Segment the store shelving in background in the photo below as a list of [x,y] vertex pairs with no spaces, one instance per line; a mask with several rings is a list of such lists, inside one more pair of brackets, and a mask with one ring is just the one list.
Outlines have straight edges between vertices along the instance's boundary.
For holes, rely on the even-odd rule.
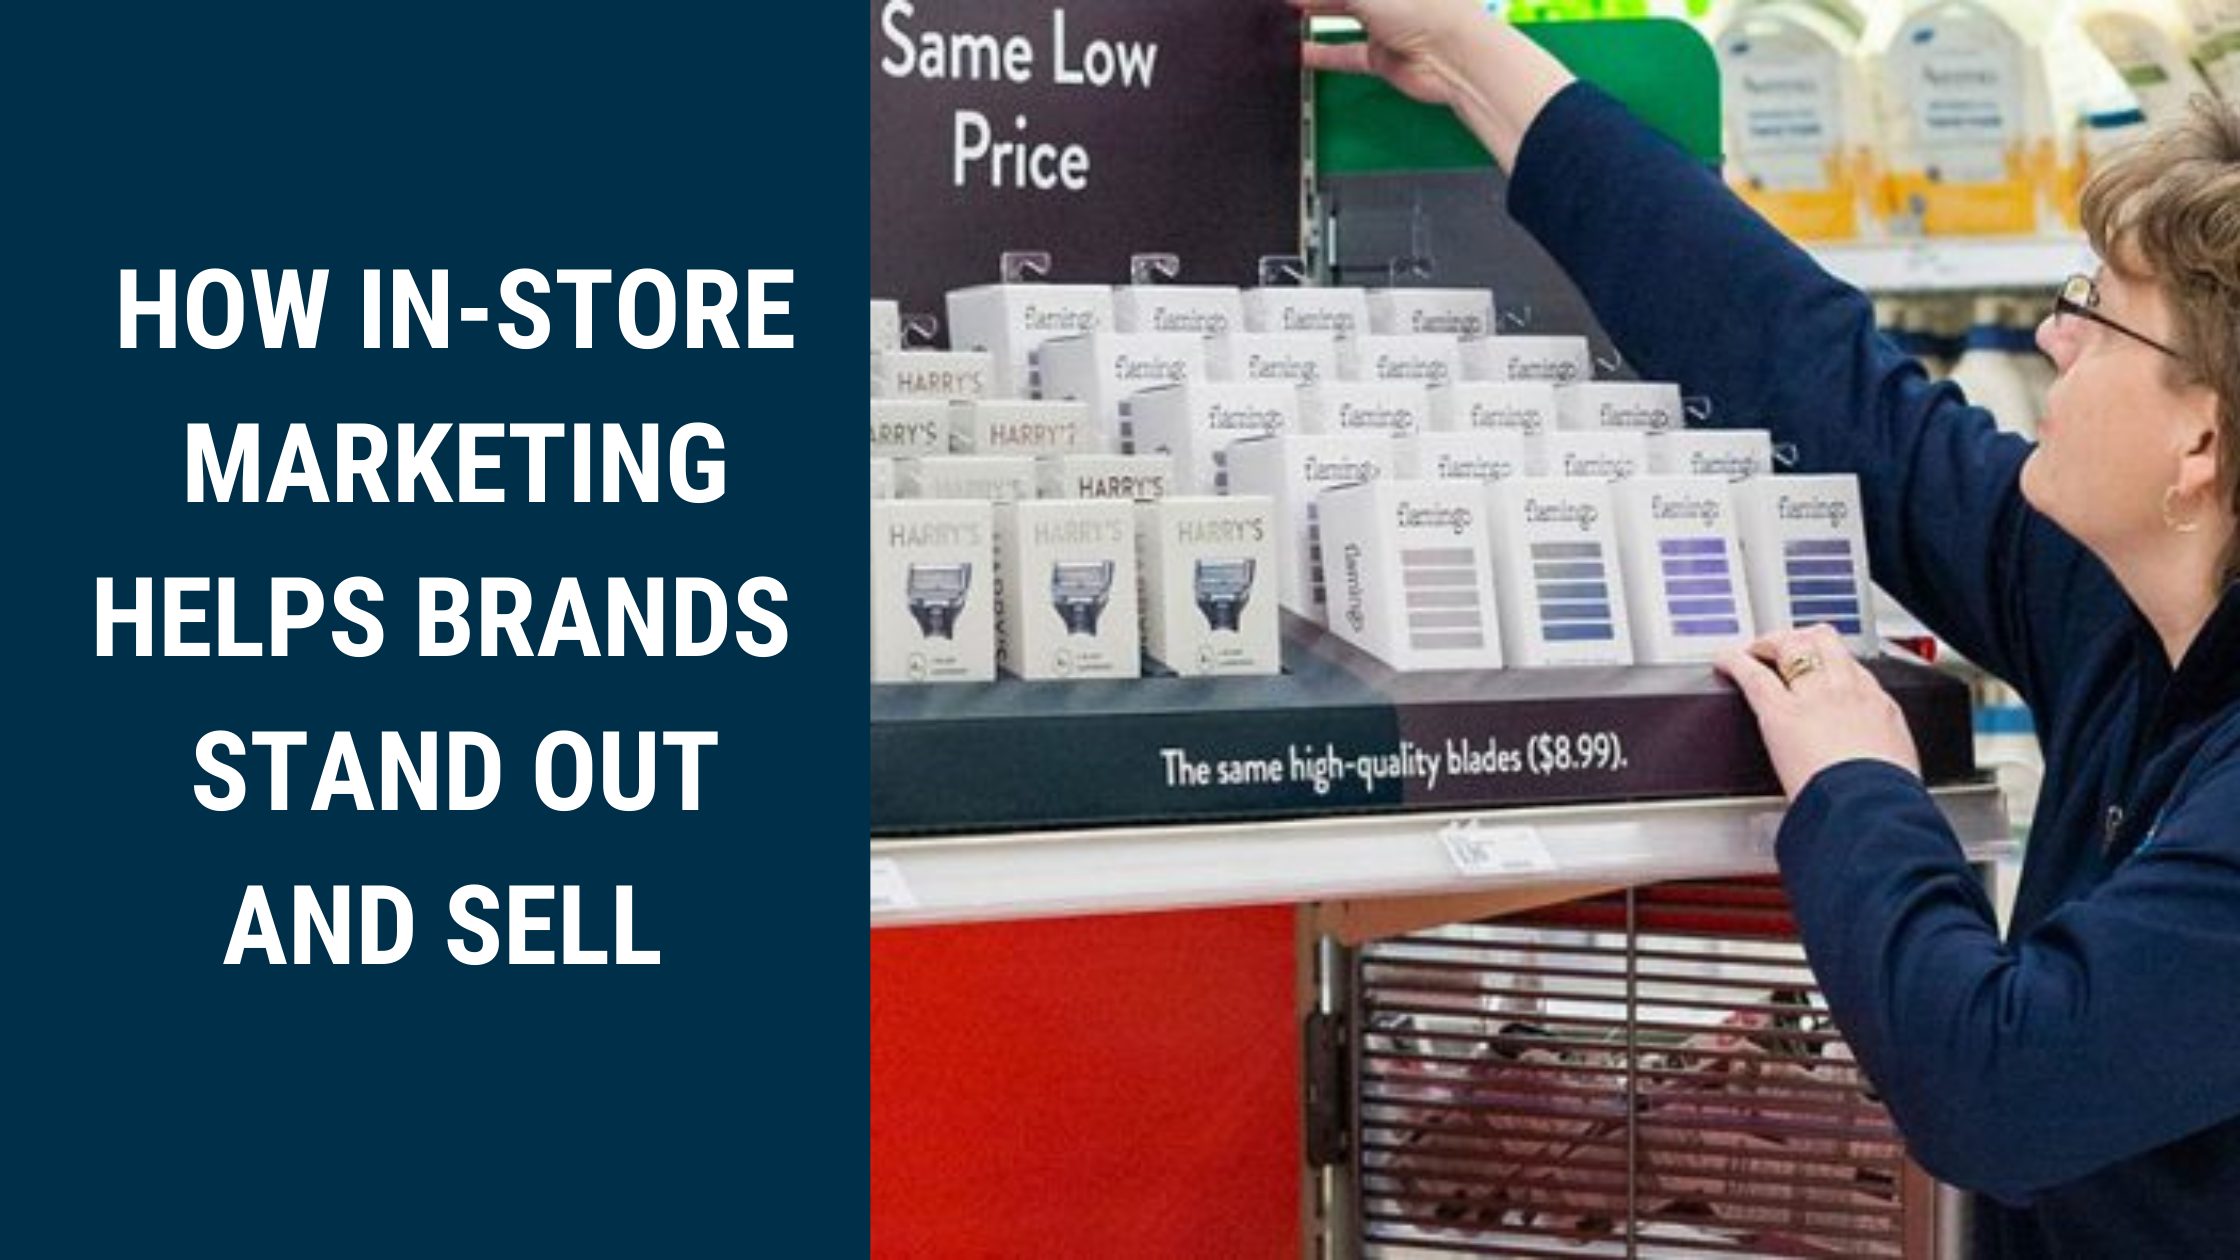
[[1947,238],[1819,243],[1808,249],[1831,274],[1863,290],[1878,294],[1957,294],[1999,291],[2036,291],[2050,294],[2068,275],[2091,271],[2095,264],[2090,249],[2082,237]]

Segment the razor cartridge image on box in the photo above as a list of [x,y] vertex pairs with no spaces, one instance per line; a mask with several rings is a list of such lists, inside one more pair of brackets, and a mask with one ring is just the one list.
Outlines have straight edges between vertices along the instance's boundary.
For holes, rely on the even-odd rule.
[[1107,605],[1115,577],[1115,565],[1111,560],[1058,562],[1051,571],[1051,596],[1053,605],[1070,635],[1093,636],[1097,633],[1098,620]]
[[1252,558],[1233,560],[1197,560],[1194,570],[1194,601],[1212,631],[1238,631],[1243,611],[1250,599],[1256,568]]
[[909,566],[906,585],[906,595],[911,613],[924,636],[930,639],[952,639],[957,617],[964,607],[969,593],[972,567],[970,563],[949,564],[914,564]]

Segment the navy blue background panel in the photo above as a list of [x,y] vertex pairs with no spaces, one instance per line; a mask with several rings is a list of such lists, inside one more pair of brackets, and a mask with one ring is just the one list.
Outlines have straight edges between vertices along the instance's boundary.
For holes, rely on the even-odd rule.
[[[808,4],[695,12],[448,9],[343,22],[301,7],[266,22],[179,9],[20,29],[10,86],[12,262],[7,292],[8,728],[5,908],[12,1190],[4,1248],[15,1254],[194,1254],[228,1243],[276,1254],[824,1254],[856,1250],[864,1170],[863,699],[862,463],[853,417],[860,406],[866,188],[856,9]],[[507,504],[190,504],[185,498],[187,425],[261,423],[267,452],[301,421],[331,475],[335,424],[548,423],[719,427],[728,487],[716,503],[570,503],[566,443],[554,443],[553,502],[526,504],[522,443],[498,442]],[[581,578],[603,641],[606,578],[781,582],[782,653],[542,658],[416,655],[415,584],[423,576],[520,578],[534,595],[533,641],[562,576]],[[743,340],[748,271],[791,268],[790,350],[627,347],[604,287],[591,350],[577,349],[567,291],[544,296],[553,339],[534,351],[500,342],[499,280],[515,267],[729,271],[743,290],[732,322]],[[278,575],[334,584],[361,574],[379,581],[386,646],[362,661],[327,646],[338,617],[293,637],[288,657],[173,659],[94,655],[96,578],[235,577],[239,638],[267,640],[267,583]],[[180,293],[200,269],[330,271],[317,348],[263,349],[255,314],[231,349],[159,348],[118,348],[118,270],[177,268]],[[379,731],[485,733],[505,757],[497,802],[472,813],[308,811],[331,732],[351,730],[378,792]],[[244,887],[265,884],[285,937],[293,885],[395,885],[413,900],[415,943],[395,965],[222,965]],[[581,946],[614,951],[615,885],[634,888],[636,948],[661,952],[659,966],[462,966],[449,956],[451,890],[468,883],[581,885]],[[664,749],[652,807],[547,810],[533,790],[538,738],[556,731],[719,731],[701,757],[700,809],[679,810],[678,751]],[[360,269],[449,270],[451,307],[488,306],[492,323],[450,323],[450,348],[362,349]],[[211,731],[304,730],[288,812],[266,810],[262,749],[242,759],[251,802],[223,814],[197,805],[196,739]],[[558,901],[532,944],[560,949]],[[455,441],[436,460],[456,489]]]

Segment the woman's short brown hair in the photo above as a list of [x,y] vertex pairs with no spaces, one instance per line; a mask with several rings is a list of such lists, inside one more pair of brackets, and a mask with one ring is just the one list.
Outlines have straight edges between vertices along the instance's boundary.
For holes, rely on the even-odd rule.
[[[2121,274],[2151,281],[2161,292],[2173,319],[2175,345],[2186,353],[2183,364],[2172,364],[2182,386],[2204,386],[2216,394],[2222,456],[2221,494],[2229,510],[2240,518],[2240,111],[2205,97],[2196,99],[2189,113],[2122,151],[2090,177],[2082,196],[2082,220],[2096,254]],[[2224,555],[2219,586],[2240,582],[2240,536]]]

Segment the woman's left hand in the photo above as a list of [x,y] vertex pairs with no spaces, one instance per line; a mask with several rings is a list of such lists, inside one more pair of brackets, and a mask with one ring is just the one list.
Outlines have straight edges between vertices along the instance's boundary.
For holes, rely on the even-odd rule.
[[1784,793],[1792,799],[1821,771],[1842,762],[1862,758],[1882,760],[1919,775],[1918,751],[1897,703],[1871,674],[1857,662],[1835,630],[1823,625],[1769,635],[1744,648],[1731,649],[1716,660],[1716,668],[1736,683],[1753,709]]

